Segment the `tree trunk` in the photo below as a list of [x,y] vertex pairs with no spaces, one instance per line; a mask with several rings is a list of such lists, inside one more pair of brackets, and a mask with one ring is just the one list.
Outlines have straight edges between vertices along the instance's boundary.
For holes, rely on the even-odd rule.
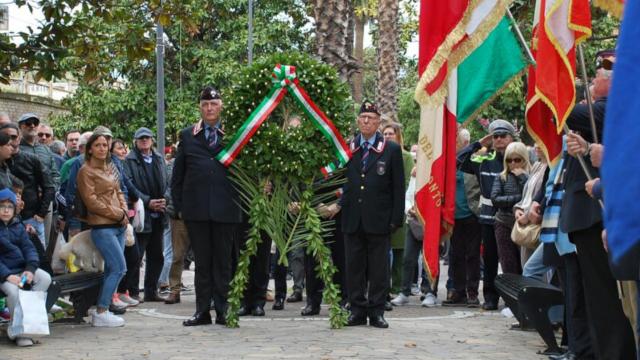
[[352,91],[354,102],[358,105],[363,101],[364,55],[364,35],[365,25],[367,20],[365,16],[355,16],[355,38],[354,57],[357,68],[354,72],[352,78]]
[[355,66],[354,62],[347,51],[347,47],[349,19],[350,0],[313,0],[314,12],[314,16],[316,24],[316,33],[317,51],[320,58],[325,62],[335,67],[339,74],[342,80],[347,81]]
[[378,88],[376,101],[381,114],[387,117],[392,121],[397,122],[397,82],[398,60],[398,48],[397,44],[399,40],[398,27],[398,9],[399,7],[398,0],[379,0],[378,13],[379,34],[378,53]]

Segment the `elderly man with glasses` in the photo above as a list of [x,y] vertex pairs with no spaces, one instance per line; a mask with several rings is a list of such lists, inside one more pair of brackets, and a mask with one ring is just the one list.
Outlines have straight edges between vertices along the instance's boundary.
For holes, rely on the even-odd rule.
[[47,169],[48,169],[55,186],[56,190],[58,190],[60,183],[60,175],[56,161],[52,151],[49,148],[38,141],[39,133],[40,120],[36,114],[30,113],[26,113],[19,118],[18,123],[22,138],[20,145],[21,150],[27,153],[31,153],[36,155]]
[[[507,121],[499,119],[493,121],[489,126],[489,135],[465,147],[457,153],[457,167],[463,172],[477,176],[480,186],[481,193],[480,200],[481,207],[478,221],[481,225],[481,235],[484,246],[483,259],[484,263],[483,286],[484,303],[482,307],[486,310],[497,310],[499,296],[496,290],[494,283],[498,268],[498,258],[497,245],[494,230],[495,210],[490,199],[493,183],[495,179],[503,169],[503,161],[505,149],[515,138],[515,127]],[[471,156],[482,148],[486,148],[486,154],[479,156]]]

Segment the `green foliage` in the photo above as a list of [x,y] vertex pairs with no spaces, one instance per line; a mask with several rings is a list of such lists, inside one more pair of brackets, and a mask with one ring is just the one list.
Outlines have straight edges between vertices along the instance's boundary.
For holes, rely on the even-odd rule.
[[[336,160],[331,143],[321,133],[304,114],[291,95],[287,95],[244,148],[236,161],[240,167],[251,173],[259,174],[263,177],[271,176],[301,181],[310,179],[317,174],[320,168]],[[225,119],[225,130],[230,134],[234,134],[241,126],[249,115],[259,104],[272,86],[271,75],[274,65],[278,64],[295,66],[300,85],[305,89],[311,98],[335,125],[343,135],[349,133],[349,126],[353,118],[352,104],[347,85],[340,80],[334,68],[299,53],[275,54],[261,59],[251,66],[239,71],[230,90],[224,92],[226,109],[223,115]],[[290,129],[287,125],[290,118],[296,115],[303,119],[301,127]]]
[[[236,0],[217,0],[202,3],[187,23],[178,18],[165,29],[165,95],[166,143],[176,142],[178,130],[196,122],[198,118],[197,97],[201,88],[207,84],[214,84],[223,92],[232,85],[236,74],[247,61],[247,2]],[[156,116],[155,59],[151,51],[143,62],[123,56],[122,43],[97,43],[96,51],[105,51],[114,55],[101,57],[102,64],[114,70],[102,75],[102,81],[82,82],[81,87],[73,97],[65,99],[64,104],[71,112],[52,119],[54,127],[62,129],[75,128],[92,129],[99,125],[113,124],[112,131],[126,140],[130,140],[136,128],[143,125],[155,130]],[[274,0],[254,5],[254,56],[258,59],[268,54],[294,50],[306,51],[310,48],[309,29],[305,27],[308,21],[299,0]],[[68,67],[81,66],[68,58]],[[129,25],[123,25],[120,31],[127,31]],[[185,8],[190,2],[184,2]],[[153,27],[148,30],[153,33]]]
[[235,162],[232,166],[232,179],[240,195],[242,208],[248,215],[250,227],[247,236],[246,243],[240,254],[237,270],[232,280],[228,300],[229,308],[226,315],[228,327],[238,327],[238,311],[248,279],[250,258],[256,254],[258,245],[264,235],[271,239],[280,253],[279,263],[286,265],[287,253],[295,247],[306,247],[308,252],[314,255],[318,263],[318,274],[325,283],[324,299],[330,306],[330,324],[332,328],[342,327],[346,321],[346,314],[340,306],[340,290],[333,282],[333,276],[337,271],[331,260],[331,254],[323,239],[329,235],[334,225],[334,220],[322,220],[318,214],[317,207],[327,201],[327,187],[337,187],[345,181],[340,172],[321,182],[317,182],[312,178],[306,182],[294,181],[285,177],[261,178],[258,173],[242,168]]

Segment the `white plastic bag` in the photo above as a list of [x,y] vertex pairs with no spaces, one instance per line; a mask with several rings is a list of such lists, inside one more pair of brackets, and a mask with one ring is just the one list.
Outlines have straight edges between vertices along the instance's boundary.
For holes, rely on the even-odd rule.
[[62,248],[66,243],[66,242],[62,233],[63,232],[59,232],[57,238],[51,261],[51,266],[54,274],[62,274],[66,273],[66,258],[64,259],[62,258],[60,253]]
[[144,229],[145,213],[143,201],[139,198],[136,203],[134,205],[135,214],[132,223],[135,233],[142,232]]
[[8,329],[8,335],[10,339],[14,339],[18,337],[29,337],[27,338],[49,335],[49,326],[45,303],[46,301],[46,292],[40,291],[27,291],[19,289],[18,300],[13,312],[11,323]]

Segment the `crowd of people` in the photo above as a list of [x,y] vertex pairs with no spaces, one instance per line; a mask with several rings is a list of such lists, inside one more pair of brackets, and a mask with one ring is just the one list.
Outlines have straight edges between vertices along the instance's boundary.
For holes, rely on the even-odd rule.
[[[565,151],[560,161],[549,163],[541,147],[524,145],[511,122],[498,119],[490,123],[487,135],[473,142],[468,129],[458,129],[455,207],[455,223],[449,242],[446,297],[438,302],[438,279],[430,281],[422,268],[423,221],[415,208],[416,145],[405,149],[400,124],[384,121],[374,102],[364,101],[356,118],[358,133],[350,140],[352,157],[345,169],[346,182],[337,198],[317,208],[322,217],[336,220],[336,228],[326,240],[338,271],[334,278],[342,293],[342,305],[350,311],[347,326],[367,325],[387,329],[384,312],[409,303],[411,296],[421,296],[422,306],[455,306],[498,310],[499,296],[494,283],[500,266],[503,273],[518,274],[549,282],[557,278],[565,296],[564,321],[569,349],[557,359],[635,359],[638,325],[635,282],[616,282],[609,265],[600,204],[601,190],[599,179],[588,180],[584,170],[597,175],[604,148],[593,142],[588,106],[578,103],[566,122],[573,131],[565,137]],[[131,150],[104,125],[87,132],[70,130],[58,141],[53,130],[33,114],[24,114],[15,123],[5,114],[0,114],[0,189],[0,271],[0,289],[4,292],[10,317],[23,276],[34,289],[47,290],[53,271],[42,262],[53,226],[68,240],[87,228],[105,263],[103,284],[90,322],[95,326],[115,327],[124,325],[125,308],[144,302],[180,303],[185,259],[191,248],[195,267],[195,314],[183,323],[184,327],[212,324],[211,310],[215,310],[215,324],[226,324],[227,299],[238,256],[247,236],[248,218],[240,209],[238,190],[232,185],[227,168],[216,159],[226,140],[221,119],[223,96],[209,85],[199,94],[200,121],[180,132],[177,147],[169,149],[166,158],[155,149],[154,132],[144,126],[135,131]],[[300,248],[289,253],[289,269],[272,261],[280,256],[271,252],[271,240],[265,236],[251,262],[249,280],[238,315],[264,316],[266,300],[273,296],[273,310],[282,310],[286,304],[307,300],[300,315],[309,316],[320,314],[323,284],[317,277],[315,259]],[[591,87],[596,126],[601,138],[607,96],[613,71],[605,67],[599,69]],[[144,208],[144,225],[136,229],[135,246],[125,247],[125,228],[136,215],[136,205]],[[293,291],[288,297],[286,281],[289,270],[293,278]],[[275,296],[268,292],[270,275],[275,279]],[[29,338],[16,338],[18,346],[33,344]],[[144,257],[144,287],[138,287]],[[481,279],[484,303],[479,297]],[[60,220],[51,224],[54,212]]]

